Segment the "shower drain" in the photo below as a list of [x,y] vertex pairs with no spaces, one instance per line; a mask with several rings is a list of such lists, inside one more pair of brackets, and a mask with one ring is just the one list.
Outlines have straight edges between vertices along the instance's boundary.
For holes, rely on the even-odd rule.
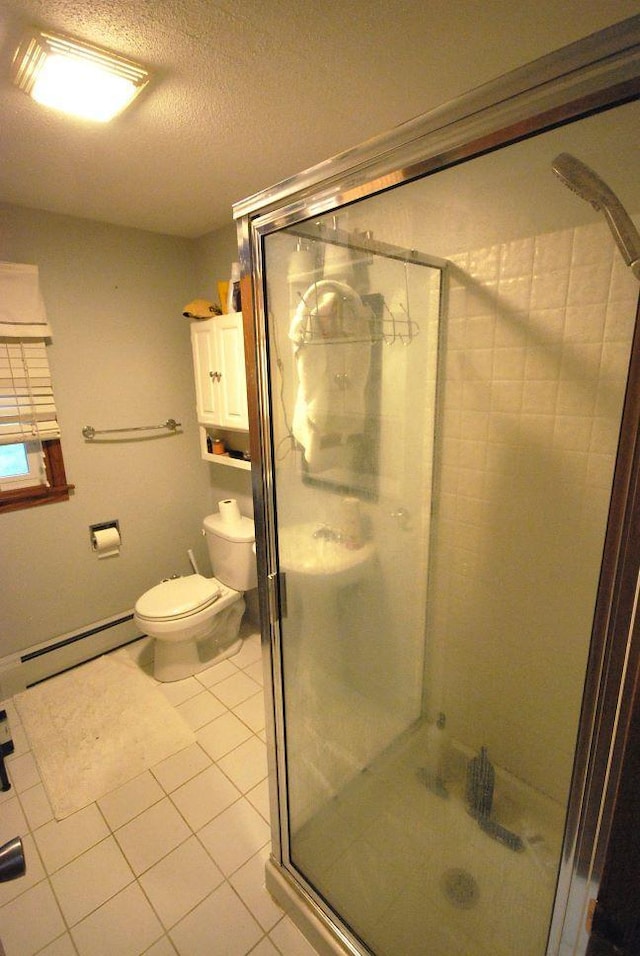
[[477,902],[479,898],[479,890],[478,885],[474,877],[464,869],[453,868],[444,872],[441,881],[441,887],[448,901],[458,908],[465,909],[472,908]]

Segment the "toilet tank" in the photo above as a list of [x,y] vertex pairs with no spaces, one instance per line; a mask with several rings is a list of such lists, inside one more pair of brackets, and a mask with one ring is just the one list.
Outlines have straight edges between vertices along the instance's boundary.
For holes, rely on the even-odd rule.
[[217,512],[204,518],[203,526],[214,576],[222,583],[235,590],[243,592],[257,587],[257,573],[256,556],[254,548],[255,538],[254,520],[244,516],[237,520],[230,522]]

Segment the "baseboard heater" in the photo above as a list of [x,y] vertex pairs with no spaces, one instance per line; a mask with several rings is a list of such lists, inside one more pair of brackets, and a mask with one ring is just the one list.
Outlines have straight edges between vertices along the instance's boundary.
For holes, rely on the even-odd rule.
[[4,700],[41,681],[140,639],[141,635],[133,620],[133,610],[95,622],[80,629],[27,649],[23,652],[0,660],[0,700]]

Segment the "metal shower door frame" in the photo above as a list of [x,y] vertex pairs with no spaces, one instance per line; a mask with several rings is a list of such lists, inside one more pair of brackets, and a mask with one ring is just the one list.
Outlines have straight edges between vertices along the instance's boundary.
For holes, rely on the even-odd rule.
[[[265,669],[272,838],[272,865],[293,899],[304,904],[290,913],[323,952],[362,953],[361,945],[327,907],[292,864],[288,851],[287,770],[283,716],[280,613],[281,608],[271,415],[268,328],[263,241],[274,232],[453,165],[604,110],[640,99],[640,14],[522,67],[445,105],[235,205],[242,279],[249,400],[252,471]],[[569,805],[566,835],[547,954],[557,954],[566,924],[578,922],[581,951],[587,946],[583,920],[589,898],[596,895],[607,841],[624,740],[624,712],[620,702],[629,660],[635,658],[640,637],[634,636],[635,604],[627,592],[621,593],[618,578],[628,512],[626,504],[635,445],[628,393],[616,468]],[[640,572],[636,561],[626,575]],[[335,938],[336,950],[326,941]]]

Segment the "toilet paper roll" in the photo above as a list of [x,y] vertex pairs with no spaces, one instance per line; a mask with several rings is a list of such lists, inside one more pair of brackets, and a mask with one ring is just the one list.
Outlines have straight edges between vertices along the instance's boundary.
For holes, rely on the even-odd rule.
[[92,547],[100,559],[119,554],[121,542],[120,535],[118,529],[114,527],[97,530],[92,533]]
[[223,523],[231,525],[240,521],[241,516],[237,501],[236,499],[225,499],[218,502],[220,515]]

